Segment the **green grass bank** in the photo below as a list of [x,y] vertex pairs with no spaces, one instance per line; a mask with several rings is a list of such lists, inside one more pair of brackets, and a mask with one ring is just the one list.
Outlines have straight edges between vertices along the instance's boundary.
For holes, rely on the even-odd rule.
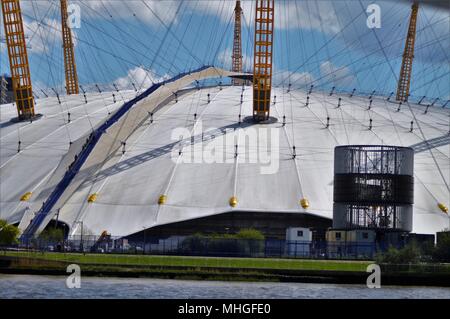
[[[179,279],[214,280],[249,281],[303,282],[349,284],[365,284],[368,274],[366,270],[371,261],[312,260],[304,259],[246,258],[201,257],[105,254],[54,253],[3,251],[0,255],[0,273],[55,275],[67,275],[66,268],[69,264],[80,264],[82,275],[91,276],[136,277]],[[382,280],[384,284],[405,285],[450,286],[450,265],[382,265]]]

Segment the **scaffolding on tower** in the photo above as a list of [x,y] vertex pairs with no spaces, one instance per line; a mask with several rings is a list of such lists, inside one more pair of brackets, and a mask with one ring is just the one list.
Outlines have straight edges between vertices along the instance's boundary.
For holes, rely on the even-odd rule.
[[18,113],[18,120],[31,120],[36,117],[35,112],[32,86],[26,45],[20,4],[19,0],[1,0],[3,20],[11,74],[13,90]]
[[78,78],[77,74],[72,36],[71,29],[68,24],[67,0],[60,0],[61,11],[62,33],[63,44],[64,58],[65,74],[66,86],[66,91],[68,95],[73,94],[78,94],[79,92]]
[[272,64],[273,42],[274,16],[274,0],[256,0],[255,27],[254,54],[253,87],[253,117],[255,121],[259,122],[268,120],[270,115],[270,104],[272,81]]
[[418,11],[418,4],[416,1],[412,6],[408,32],[405,45],[400,72],[398,83],[397,93],[396,98],[397,101],[405,102],[408,100],[411,80],[413,57],[414,59],[414,47],[416,31],[416,27]]
[[[237,0],[234,12],[235,14],[234,37],[233,45],[232,64],[232,71],[235,72],[241,73],[243,65],[242,58],[242,49],[241,26],[241,20],[242,14],[241,1]],[[237,79],[232,80],[233,85],[238,85],[238,86],[243,84],[243,80]]]

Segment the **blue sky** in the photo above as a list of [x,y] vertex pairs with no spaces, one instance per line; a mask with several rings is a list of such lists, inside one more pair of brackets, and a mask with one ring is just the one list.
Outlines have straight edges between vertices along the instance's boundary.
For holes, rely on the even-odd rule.
[[[80,83],[88,88],[96,82],[105,86],[115,83],[121,87],[130,87],[131,82],[138,86],[149,86],[152,80],[157,81],[205,65],[215,65],[230,69],[233,29],[233,15],[234,1],[156,1],[78,0],[68,2],[79,5],[81,16],[81,27],[74,30],[76,57]],[[361,92],[370,92],[375,90],[384,94],[395,91],[408,24],[411,3],[407,1],[286,1],[276,0],[274,67],[274,82],[280,86],[287,86],[289,82],[294,87],[305,89],[311,85],[327,91],[334,85],[339,90],[350,91],[354,88]],[[450,24],[449,11],[421,4],[419,11],[411,93],[413,97],[427,96],[448,99],[450,88]],[[53,87],[60,91],[64,90],[64,71],[61,45],[59,1],[49,1],[21,0],[29,46],[29,53],[33,84],[36,92]],[[246,69],[251,70],[253,51],[253,30],[254,2],[243,0],[243,50]],[[369,29],[366,25],[365,9],[371,3],[377,3],[381,9],[381,29]],[[9,73],[9,65],[5,57],[6,51],[2,43],[1,73]]]

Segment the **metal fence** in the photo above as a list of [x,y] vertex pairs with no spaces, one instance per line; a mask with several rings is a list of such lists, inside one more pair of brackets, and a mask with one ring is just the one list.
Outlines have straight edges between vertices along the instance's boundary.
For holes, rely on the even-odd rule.
[[377,252],[385,249],[383,245],[378,245],[374,243],[352,242],[337,242],[332,243],[324,241],[292,241],[272,239],[259,240],[195,236],[174,236],[166,239],[154,238],[146,238],[140,241],[133,241],[120,237],[109,236],[101,239],[97,236],[72,236],[63,241],[56,241],[40,239],[34,239],[26,243],[25,248],[43,251],[68,252],[99,253],[134,254],[165,255],[190,256],[244,257],[295,258],[336,259],[373,259]]

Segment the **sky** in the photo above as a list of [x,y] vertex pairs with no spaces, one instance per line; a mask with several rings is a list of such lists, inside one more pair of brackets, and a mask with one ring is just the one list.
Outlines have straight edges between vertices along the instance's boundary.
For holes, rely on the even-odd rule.
[[[80,84],[89,89],[98,84],[104,87],[111,87],[114,82],[119,88],[131,88],[131,84],[145,88],[151,84],[206,65],[213,65],[230,70],[233,38],[233,11],[236,1],[202,0],[168,1],[69,0],[69,4],[77,5],[80,10],[80,28],[73,29],[77,67]],[[276,0],[274,47],[274,85],[286,87],[290,84],[295,89],[307,90],[311,85],[318,89],[328,92],[334,85],[337,90],[350,92],[353,88],[365,94],[375,91],[386,95],[395,90],[409,21],[411,3],[407,1],[366,1],[360,0],[322,1],[288,1]],[[450,97],[450,10],[421,4],[419,10],[411,89],[411,98],[420,98],[423,94],[430,98],[439,97],[443,102]],[[21,0],[34,91],[37,95],[52,88],[60,92],[64,92],[64,68],[62,51],[59,1],[31,0]],[[242,1],[243,12],[242,43],[245,70],[252,72],[253,57],[254,1]],[[367,8],[372,2],[380,6],[381,28],[370,29],[367,25]],[[1,60],[1,73],[10,73],[2,27]]]

